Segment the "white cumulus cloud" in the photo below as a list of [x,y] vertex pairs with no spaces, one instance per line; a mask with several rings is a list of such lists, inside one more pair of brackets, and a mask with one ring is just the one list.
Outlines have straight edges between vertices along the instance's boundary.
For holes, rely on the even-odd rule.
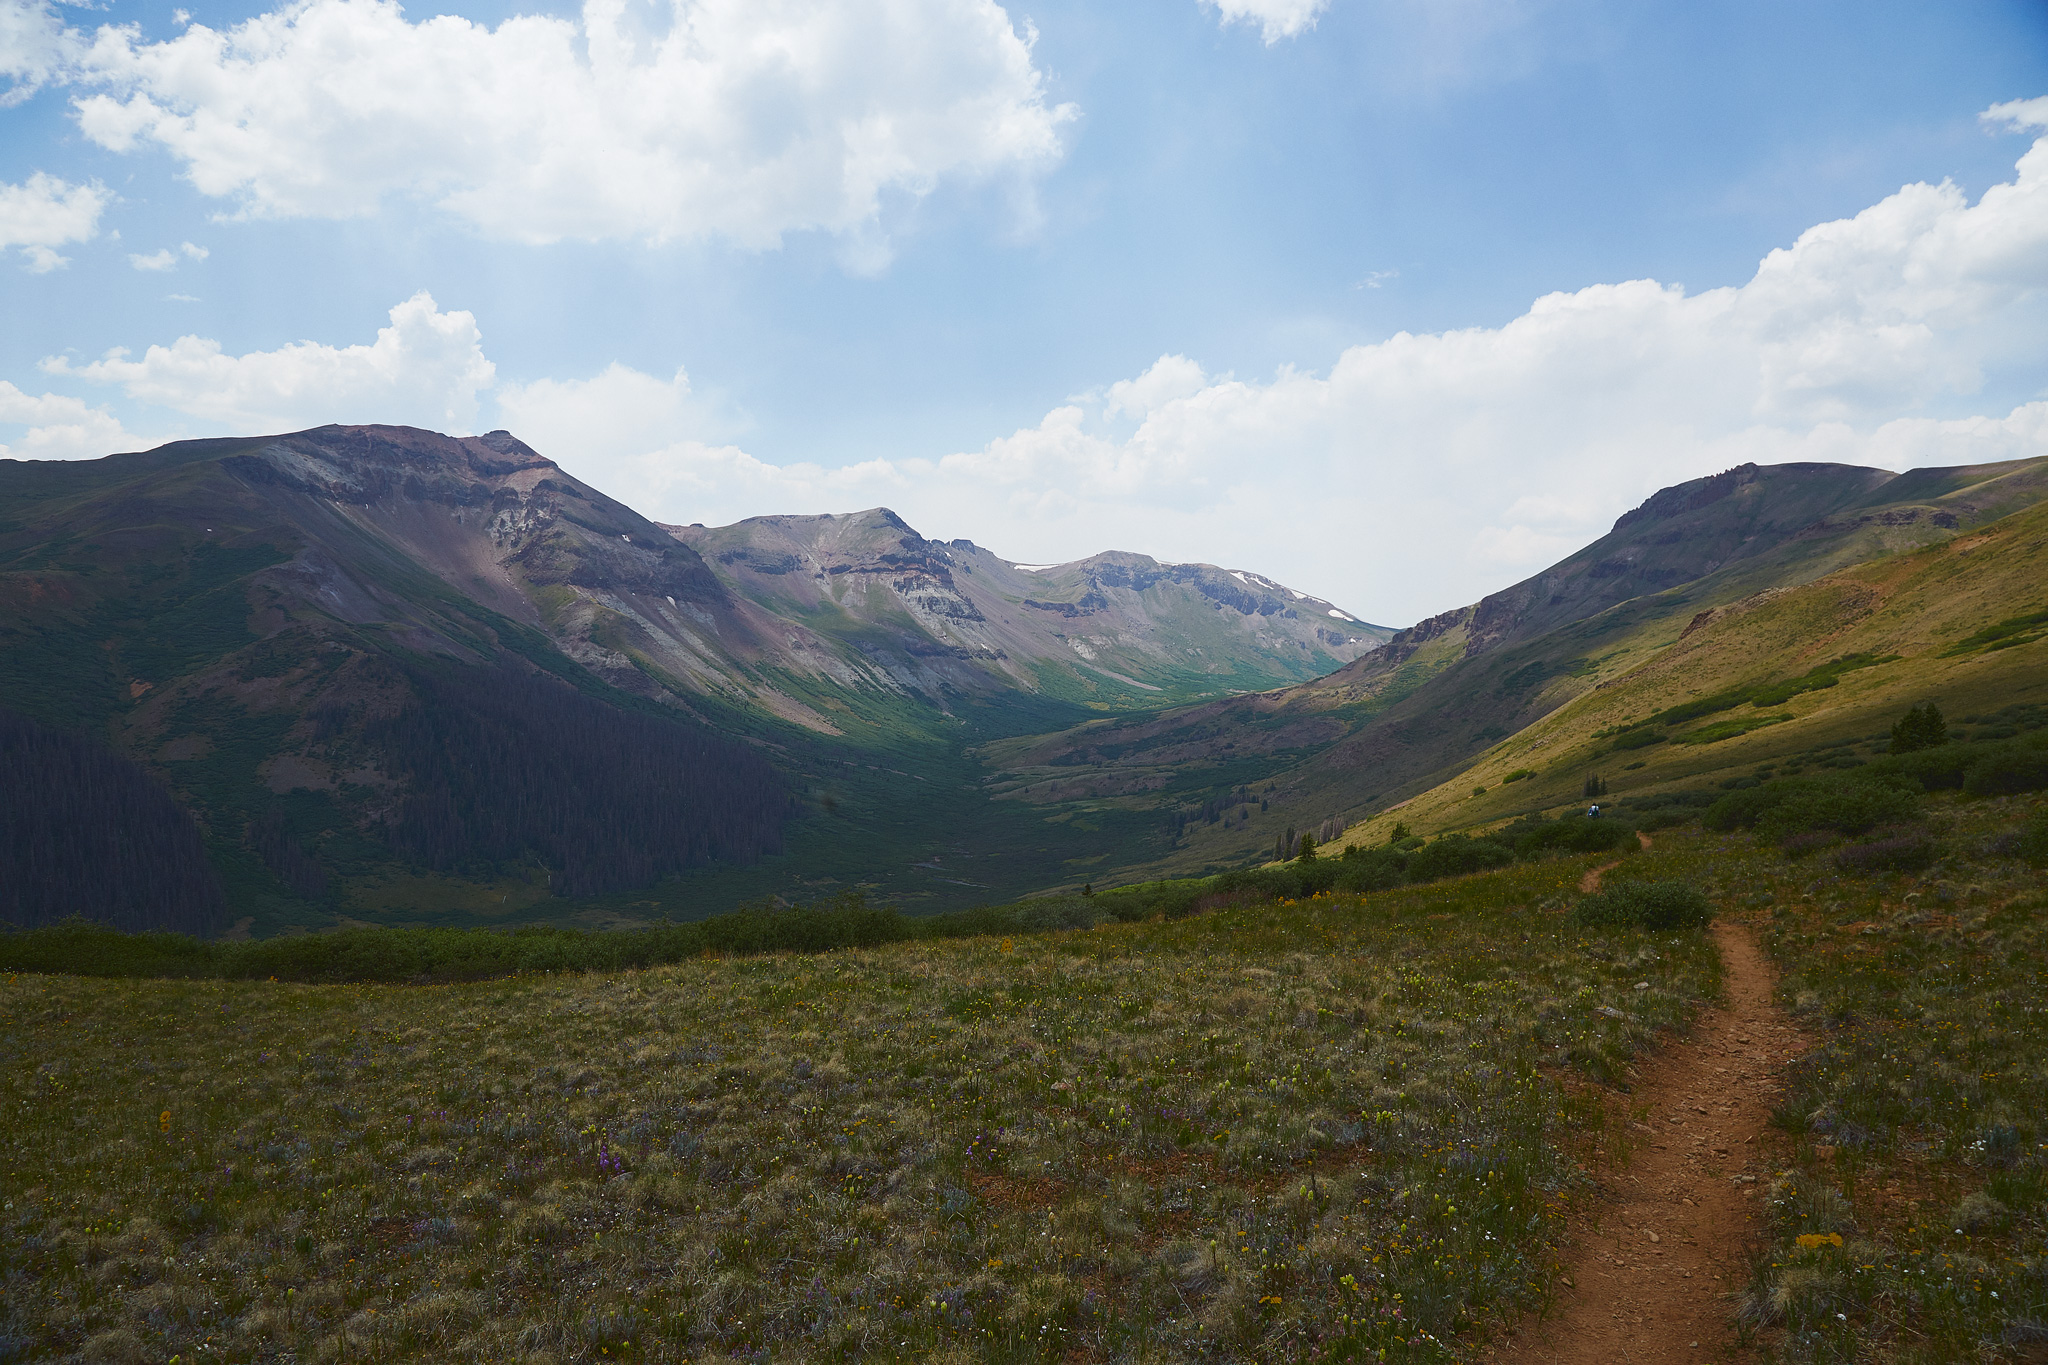
[[[734,425],[679,372],[663,377],[616,364],[589,378],[500,385],[469,313],[441,311],[425,293],[397,306],[374,343],[337,348],[308,342],[238,357],[197,336],[84,364],[45,362],[53,376],[119,385],[129,399],[172,409],[231,431],[283,430],[331,421],[395,421],[462,431],[490,395],[499,421],[582,477],[666,521],[719,523],[761,513],[842,511],[886,503],[931,536],[966,536],[1024,563],[1061,562],[1107,548],[1249,566],[1367,618],[1397,625],[1475,599],[1587,542],[1655,488],[1747,462],[1829,461],[1901,468],[2048,456],[2048,388],[2012,389],[2012,378],[2048,372],[2048,135],[2022,154],[2013,177],[1972,200],[1953,184],[1910,184],[1853,217],[1818,225],[1764,259],[1745,283],[1696,292],[1651,279],[1599,284],[1544,296],[1503,326],[1391,337],[1344,350],[1322,370],[1290,369],[1256,380],[1214,373],[1182,354],[1057,405],[1035,424],[953,455],[880,459],[845,467],[763,461],[732,442]],[[75,400],[7,393],[0,418],[43,431],[113,420]],[[2026,101],[1986,113],[1990,127],[2048,129],[2048,108]]]
[[153,253],[129,253],[128,260],[133,268],[142,271],[164,272],[175,269],[181,257],[195,262],[205,260],[210,254],[209,250],[189,242],[182,243],[178,249],[163,248]]
[[23,427],[28,429],[9,443],[0,443],[0,458],[47,460],[96,458],[116,452],[143,448],[151,443],[128,433],[119,420],[101,407],[94,407],[74,397],[52,393],[30,395],[7,381],[0,380],[0,428]]
[[75,64],[86,42],[81,35],[67,26],[49,0],[0,0],[0,83],[0,109],[22,103],[47,84],[62,78]]
[[407,424],[459,433],[472,427],[480,392],[491,386],[496,369],[484,355],[475,318],[467,311],[442,312],[424,290],[389,310],[389,325],[379,330],[374,343],[335,347],[304,340],[269,351],[229,356],[217,341],[187,334],[168,346],[151,345],[139,360],[120,348],[95,361],[77,366],[60,356],[42,362],[46,373],[120,386],[128,398],[202,419],[221,434],[264,434],[338,422]]
[[694,396],[686,373],[679,371],[667,381],[616,363],[589,380],[544,380],[501,386],[496,397],[501,422],[537,448],[569,460],[586,451],[607,455],[660,449],[686,435],[698,437],[723,424],[711,406]]
[[1218,10],[1224,24],[1239,22],[1258,25],[1265,44],[1271,45],[1283,38],[1294,37],[1314,26],[1318,17],[1327,7],[1329,0],[1203,0]]
[[2003,126],[2018,130],[2048,130],[2048,95],[2029,99],[2008,101],[1991,107],[1980,116],[1983,122],[1996,126]]
[[27,269],[42,274],[66,264],[68,259],[55,252],[57,246],[90,239],[97,234],[99,218],[114,196],[97,182],[75,184],[39,171],[19,185],[0,182],[0,249],[19,246],[28,260]]
[[540,243],[566,239],[723,240],[758,249],[804,229],[848,234],[872,264],[885,200],[926,195],[945,179],[1027,178],[1058,160],[1068,107],[1050,105],[1030,45],[994,0],[653,0],[586,0],[580,20],[524,15],[490,28],[450,15],[409,22],[394,0],[299,0],[221,31],[196,23],[169,41],[148,42],[133,28],[103,28],[70,69],[74,81],[104,88],[75,101],[81,130],[110,150],[155,145],[172,154],[202,193],[235,200],[249,216],[346,218],[372,212],[387,195],[424,199],[490,237]]
[[1992,406],[1979,395],[1988,373],[2048,374],[2048,137],[2022,156],[2015,177],[1972,202],[1954,185],[1909,185],[1853,218],[1818,225],[1764,259],[1745,284],[1697,292],[1645,279],[1544,296],[1506,326],[1394,337],[1345,350],[1324,373],[1288,370],[1260,383],[1210,374],[1183,355],[1053,409],[1041,422],[969,452],[833,468],[770,465],[686,429],[656,444],[646,434],[585,441],[550,451],[576,472],[669,520],[717,522],[770,511],[833,511],[886,502],[931,536],[967,536],[1028,563],[1059,562],[1113,546],[1178,559],[1243,564],[1393,625],[1473,600],[1603,534],[1614,517],[1659,487],[1740,464],[1819,460],[1902,468],[2048,456],[2048,399]]

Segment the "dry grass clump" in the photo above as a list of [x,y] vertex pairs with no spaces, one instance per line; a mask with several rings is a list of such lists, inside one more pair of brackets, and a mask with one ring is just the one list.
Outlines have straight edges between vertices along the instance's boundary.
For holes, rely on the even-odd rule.
[[1464,1358],[1489,1323],[1544,1295],[1579,1126],[1598,1121],[1560,1082],[1574,1070],[1612,1077],[1653,1030],[1678,1023],[1716,980],[1713,953],[1700,934],[1575,931],[1554,910],[1590,860],[1581,859],[1393,893],[1229,908],[1192,919],[1049,935],[905,944],[826,955],[697,960],[642,972],[417,987],[110,980],[21,975],[0,987],[9,1158],[0,1174],[0,1358],[99,1360],[596,1360]]

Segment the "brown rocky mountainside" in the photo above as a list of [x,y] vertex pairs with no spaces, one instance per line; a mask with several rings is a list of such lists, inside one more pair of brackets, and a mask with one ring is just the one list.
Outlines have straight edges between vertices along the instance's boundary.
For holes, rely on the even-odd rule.
[[936,695],[946,689],[985,692],[992,684],[1101,704],[1155,706],[1166,700],[1243,691],[1320,676],[1378,647],[1393,632],[1362,622],[1332,604],[1254,574],[1202,564],[1162,564],[1146,556],[1113,551],[1063,565],[1021,565],[964,540],[927,540],[885,507],[847,515],[758,517],[724,527],[668,526],[674,537],[700,552],[731,593],[797,628],[841,643],[850,669],[864,666],[900,688]]
[[[1340,667],[1390,633],[1255,575],[1117,554],[1032,571],[963,542],[928,541],[883,509],[841,517],[766,518],[720,530],[663,527],[579,480],[505,431],[461,439],[398,426],[329,427],[276,436],[189,442],[83,462],[0,461],[0,708],[50,754],[72,739],[104,746],[192,814],[224,893],[195,884],[192,915],[226,914],[262,934],[364,914],[542,913],[553,897],[637,896],[632,914],[705,913],[746,897],[857,883],[939,904],[1045,886],[1075,852],[1029,811],[984,799],[965,748],[987,738],[1068,724],[1087,708],[1130,710],[1272,686]],[[1101,859],[1154,838],[1149,822],[1089,828],[1082,856]]]
[[421,570],[475,604],[544,633],[557,648],[615,686],[653,698],[700,695],[760,709],[828,734],[840,699],[879,692],[940,702],[951,693],[991,695],[1018,689],[1119,707],[1151,705],[1313,678],[1358,657],[1392,633],[1254,575],[1114,553],[1033,574],[969,543],[926,540],[884,509],[838,517],[765,517],[725,528],[663,527],[580,481],[505,431],[460,439],[399,427],[335,427],[247,441],[182,442],[150,452],[58,467],[10,462],[7,483],[27,538],[91,536],[101,547],[189,534],[219,547],[285,533],[290,555],[258,575],[275,620],[301,613],[394,628],[420,648],[462,657],[474,651],[437,624],[436,595],[415,592]]

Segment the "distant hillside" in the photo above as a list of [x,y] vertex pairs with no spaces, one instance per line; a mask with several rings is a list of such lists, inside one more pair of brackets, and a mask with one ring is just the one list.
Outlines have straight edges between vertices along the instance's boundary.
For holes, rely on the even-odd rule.
[[1381,649],[1322,679],[1297,686],[993,744],[984,751],[995,787],[1011,799],[1075,816],[1104,810],[1151,811],[1176,832],[1176,849],[1149,869],[1160,872],[1237,862],[1270,851],[1285,831],[1336,828],[1431,787],[1567,701],[1617,678],[1647,655],[1668,647],[1699,614],[1774,588],[1797,586],[1849,565],[1946,540],[2048,497],[2048,460],[1905,473],[1832,465],[1747,466],[1661,491],[1619,520],[1611,534],[1521,584],[1399,632]]
[[[196,819],[233,918],[255,924],[343,914],[355,884],[412,870],[590,896],[713,864],[750,861],[778,849],[793,803],[787,783],[757,751],[682,708],[656,706],[608,684],[572,656],[604,660],[588,637],[550,635],[550,618],[580,593],[676,603],[676,613],[744,628],[745,615],[694,553],[504,434],[460,441],[401,428],[331,428],[275,439],[187,443],[75,465],[0,463],[0,706],[83,741],[145,765]],[[36,898],[31,918],[111,913],[113,903],[81,874]],[[96,789],[69,791],[90,772],[84,763],[52,768],[58,808],[106,805]],[[148,782],[127,803],[145,809]]]
[[1661,793],[1753,784],[1762,776],[1853,766],[1885,748],[1890,727],[1908,708],[1931,700],[1946,713],[1954,738],[1997,739],[2015,733],[2014,720],[2048,711],[2048,503],[2041,503],[1924,549],[1877,557],[1802,585],[1770,589],[1689,618],[1675,639],[1656,651],[1639,651],[1629,667],[1495,746],[1448,780],[1350,831],[1347,842],[1377,842],[1398,818],[1418,831],[1481,826],[1527,811],[1580,805],[1587,776],[1601,777],[1610,806],[1654,802]]
[[1393,633],[1256,574],[1199,564],[1163,564],[1143,555],[1111,552],[1056,566],[1020,566],[964,540],[928,541],[886,508],[847,515],[758,517],[724,527],[668,526],[666,530],[701,554],[733,595],[845,649],[844,683],[874,680],[927,695],[1017,687],[1105,707],[1129,707],[1256,689],[1318,677],[1376,648]]
[[[185,868],[161,915],[183,927],[223,922],[253,933],[348,921],[435,923],[577,915],[598,923],[710,912],[749,895],[824,894],[857,884],[915,907],[1020,893],[1064,877],[1067,863],[1160,844],[1150,822],[1086,822],[1050,832],[1036,813],[988,802],[965,748],[992,738],[1067,725],[1092,711],[1157,705],[1310,677],[1368,650],[1388,634],[1255,576],[1113,554],[1033,575],[964,543],[926,542],[890,514],[772,519],[678,536],[576,479],[505,431],[460,440],[406,427],[328,427],[276,437],[188,442],[86,462],[0,462],[0,730],[35,736],[36,754],[102,753],[106,762],[39,761],[38,772],[79,775],[51,809],[144,811],[164,848],[203,847],[212,870]],[[45,919],[71,908],[145,928],[147,884],[64,834],[82,822],[44,821],[25,844],[49,886],[9,898],[10,916]]]

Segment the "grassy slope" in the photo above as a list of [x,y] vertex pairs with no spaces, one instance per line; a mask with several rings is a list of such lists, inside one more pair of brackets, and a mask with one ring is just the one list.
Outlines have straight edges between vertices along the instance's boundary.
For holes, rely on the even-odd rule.
[[[1700,933],[1585,932],[1556,916],[1591,857],[1372,895],[1232,905],[1185,921],[737,960],[701,958],[658,970],[411,988],[9,977],[0,990],[0,1102],[12,1114],[0,1254],[0,1344],[24,1356],[300,1358],[851,1358],[1472,1359],[1501,1315],[1540,1299],[1554,1272],[1562,1202],[1585,1192],[1583,1159],[1627,1160],[1624,1097],[1627,1058],[1714,989],[1714,958]],[[1607,879],[1692,881],[1726,914],[1752,916],[1785,972],[1781,997],[1816,1038],[1788,1079],[1751,1283],[1734,1308],[1776,1361],[2025,1361],[2048,1317],[2048,937],[2048,798],[1932,796],[1921,818],[1940,855],[1925,873],[1846,877],[1828,852],[1793,861],[1745,836],[1667,831]]]
[[791,957],[705,961],[617,976],[533,977],[448,987],[315,987],[17,977],[0,987],[13,1158],[1,1170],[6,1336],[16,1352],[254,1359],[288,1349],[302,1356],[717,1359],[763,1351],[813,1358],[1053,1359],[1080,1351],[1157,1359],[1308,1358],[1343,1344],[1398,1360],[1461,1357],[1487,1324],[1544,1296],[1577,1159],[1601,1110],[1571,1094],[1580,1072],[1606,1076],[1714,987],[1713,957],[1702,935],[1576,934],[1539,909],[1578,877],[1583,859],[1402,893],[1241,907],[1171,924]]
[[[1730,778],[1843,746],[1871,746],[1909,705],[1934,699],[1952,718],[2048,698],[2048,641],[1951,653],[1950,648],[1986,625],[2048,606],[2048,504],[2041,504],[1945,542],[1845,569],[1809,584],[1744,600],[1687,633],[1679,611],[1650,620],[1622,642],[1634,663],[1487,752],[1479,761],[1412,800],[1353,827],[1345,842],[1379,842],[1397,819],[1419,830],[1473,827],[1533,809],[1555,809],[1581,801],[1585,776],[1603,774],[1615,799]],[[1846,674],[1835,687],[1803,694],[1765,709],[1745,705],[1672,729],[1673,739],[1728,719],[1789,715],[1791,720],[1711,744],[1668,742],[1628,751],[1597,735],[1671,706],[1736,687],[1785,680],[1854,652],[1898,656],[1895,661]],[[1501,779],[1526,768],[1537,774],[1508,784]]]
[[[1779,997],[1815,1042],[1793,1067],[1775,1117],[1780,1174],[1761,1195],[1762,1238],[1735,1310],[1744,1331],[1781,1365],[1946,1365],[1963,1360],[2019,1363],[2038,1360],[2048,1314],[2048,914],[2048,797],[1931,798],[1926,821],[1944,856],[1924,874],[1847,878],[1824,854],[1793,861],[1740,836],[1699,843],[1695,873],[1728,913],[1750,916],[1783,973]],[[2034,867],[2018,859],[2016,838],[2031,820],[2038,843]]]
[[[1439,785],[1471,794],[1461,771],[1496,745],[1583,695],[1596,694],[1675,643],[1695,616],[1774,589],[1804,584],[1853,564],[1934,545],[2037,504],[2048,491],[2048,460],[1912,472],[1870,488],[1848,476],[1816,481],[1794,466],[1768,471],[1752,502],[1734,496],[1681,514],[1671,525],[1701,543],[1659,547],[1660,525],[1626,527],[1499,598],[1513,612],[1523,589],[1547,603],[1554,578],[1568,594],[1586,596],[1598,565],[1642,551],[1643,593],[1586,617],[1467,656],[1472,639],[1503,626],[1456,612],[1408,658],[1371,656],[1304,687],[992,746],[983,755],[1017,798],[1158,810],[1196,805],[1238,781],[1274,794],[1268,810],[1245,823],[1196,826],[1171,852],[1131,867],[1130,875],[1172,875],[1259,858],[1285,828],[1312,829],[1331,816],[1346,822]],[[1661,591],[1648,578],[1703,570],[1704,576]]]
[[[2048,875],[1993,851],[2024,814],[2019,802],[1937,806],[1934,823],[1952,855],[1923,882],[1844,880],[1826,869],[1759,858],[1746,886],[1752,900],[1768,903],[1765,941],[1786,972],[1780,994],[1820,1040],[1795,1069],[1778,1117],[1792,1153],[1766,1204],[1772,1235],[1741,1303],[1745,1322],[1767,1332],[1785,1362],[1872,1360],[1921,1365],[1967,1359],[2036,1360],[2048,1335],[2048,982]],[[2033,802],[2048,833],[2048,804]]]

